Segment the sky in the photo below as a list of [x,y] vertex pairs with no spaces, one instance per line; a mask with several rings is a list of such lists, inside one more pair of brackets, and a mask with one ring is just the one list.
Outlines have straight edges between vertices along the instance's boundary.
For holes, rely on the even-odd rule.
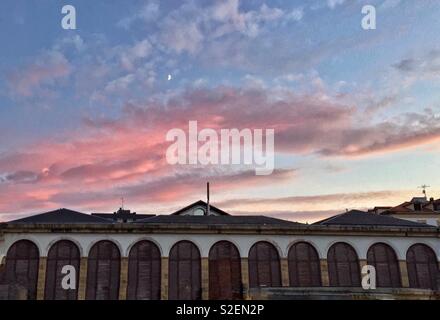
[[[440,2],[436,0],[213,0],[144,0],[116,1],[94,0],[3,0],[0,14],[0,221],[64,207],[84,212],[113,212],[120,207],[122,197],[126,208],[141,213],[166,214],[206,197],[206,182],[211,181],[211,203],[233,214],[265,215],[303,222],[312,222],[346,210],[398,204],[422,193],[419,185],[429,184],[428,197],[440,198],[440,159],[437,154],[440,150]],[[189,121],[197,121],[199,128],[226,129],[275,129],[275,169],[271,175],[257,176],[252,167],[237,165],[171,165],[166,160],[166,151],[170,144],[164,137],[173,128],[187,129]],[[76,10],[76,30],[62,29],[62,6],[73,5]],[[376,8],[376,30],[364,30],[361,23],[365,4]]]

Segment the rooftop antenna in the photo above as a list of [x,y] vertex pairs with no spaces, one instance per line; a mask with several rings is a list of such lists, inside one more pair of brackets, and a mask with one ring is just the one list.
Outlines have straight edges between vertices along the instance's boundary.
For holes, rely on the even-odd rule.
[[431,186],[429,186],[425,184],[417,188],[421,188],[423,193],[426,199],[427,196],[426,189],[430,187]]
[[121,209],[124,210],[124,197],[121,197]]
[[208,181],[207,184],[207,208],[206,215],[209,216],[210,214],[210,185]]

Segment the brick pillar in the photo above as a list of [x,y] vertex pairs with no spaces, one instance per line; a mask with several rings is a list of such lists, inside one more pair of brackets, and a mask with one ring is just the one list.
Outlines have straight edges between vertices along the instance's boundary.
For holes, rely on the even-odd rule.
[[242,281],[243,295],[243,299],[247,300],[248,298],[249,300],[249,275],[248,258],[241,258],[241,271]]
[[44,300],[45,289],[46,271],[47,261],[47,257],[40,257],[39,262],[38,276],[37,289],[37,300]]
[[289,287],[290,285],[289,279],[288,260],[287,258],[281,258],[280,260],[281,264],[281,268],[282,286],[285,287]]
[[162,257],[161,260],[161,300],[168,300],[168,290],[169,272],[169,258],[167,257]]
[[401,283],[403,288],[409,288],[409,279],[408,275],[407,264],[405,260],[401,260],[400,262],[399,260],[399,264],[401,279]]
[[121,260],[120,280],[119,293],[119,300],[126,300],[127,298],[127,294],[128,274],[128,258],[126,257],[122,257]]
[[88,262],[87,257],[81,257],[79,275],[78,296],[78,300],[84,300],[86,299],[86,295],[87,275],[87,270]]
[[362,268],[368,264],[367,260],[363,259],[359,259],[359,264],[360,270],[362,273]]
[[209,259],[207,258],[202,258],[201,261],[201,272],[202,300],[209,300]]
[[326,259],[322,259],[320,260],[321,278],[322,286],[324,287],[328,287],[329,285],[329,276],[328,267],[328,263]]

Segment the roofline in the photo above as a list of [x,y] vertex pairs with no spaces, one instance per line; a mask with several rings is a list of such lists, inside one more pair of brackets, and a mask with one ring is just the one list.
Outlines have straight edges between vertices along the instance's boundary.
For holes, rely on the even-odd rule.
[[287,226],[273,225],[263,225],[259,226],[242,224],[237,225],[225,224],[180,224],[158,223],[144,223],[128,224],[118,223],[96,224],[17,224],[0,223],[0,234],[5,233],[102,233],[130,234],[137,233],[143,234],[147,233],[156,234],[238,234],[296,235],[343,235],[378,236],[431,237],[440,238],[440,228],[430,227],[377,226],[332,225],[310,225],[296,224]]

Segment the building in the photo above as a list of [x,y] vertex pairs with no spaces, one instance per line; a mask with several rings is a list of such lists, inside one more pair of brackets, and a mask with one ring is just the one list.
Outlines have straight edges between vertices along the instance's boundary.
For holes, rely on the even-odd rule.
[[440,226],[440,199],[434,200],[434,198],[430,198],[429,200],[425,197],[415,197],[409,201],[403,203],[393,207],[376,207],[368,211],[380,215],[385,215],[407,220],[421,223],[425,223],[434,226]]
[[[435,227],[386,215],[376,215],[360,211],[350,211],[310,225],[262,216],[234,216],[202,201],[198,201],[170,215],[139,215],[123,209],[111,214],[100,213],[90,215],[65,209],[61,209],[0,224],[0,254],[3,258],[0,271],[0,298],[7,299],[165,299],[410,299],[439,299],[439,285],[440,230]],[[376,290],[365,290],[361,288],[362,270],[366,264],[376,267]],[[63,269],[66,265],[74,267],[75,289],[62,289]]]

